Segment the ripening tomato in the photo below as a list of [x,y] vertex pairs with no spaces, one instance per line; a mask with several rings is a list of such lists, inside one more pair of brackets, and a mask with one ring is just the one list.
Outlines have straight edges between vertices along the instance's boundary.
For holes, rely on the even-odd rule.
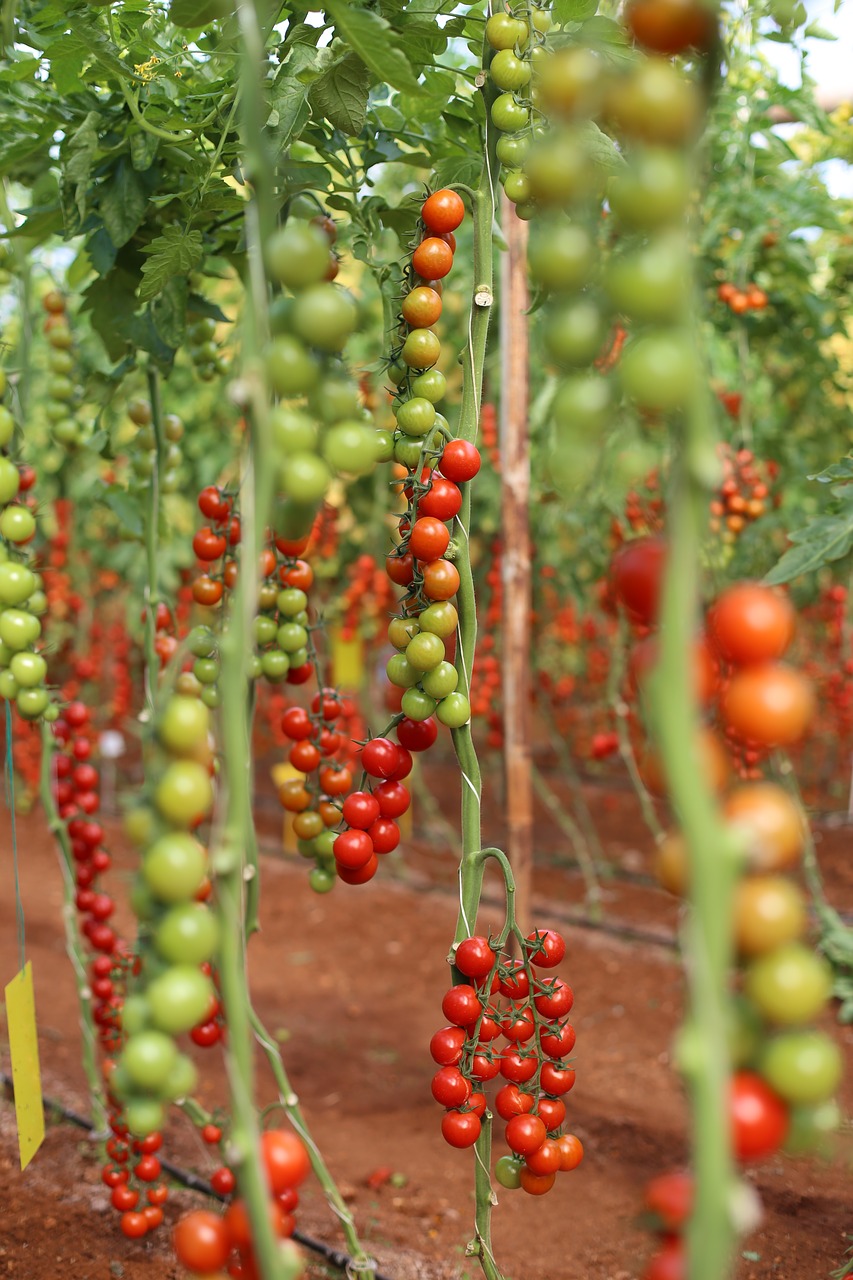
[[789,599],[774,590],[759,583],[744,582],[735,584],[722,594],[709,612],[708,623],[711,636],[721,655],[728,661],[738,665],[743,665],[775,661],[783,656],[794,636],[795,614]]
[[533,1195],[544,1195],[553,1187],[556,1177],[556,1173],[536,1174],[526,1164],[521,1170],[519,1175],[521,1188],[527,1193]]
[[[711,701],[717,687],[718,671],[717,664],[708,643],[704,637],[697,637],[691,650],[693,683],[697,699],[704,705]],[[629,677],[633,686],[642,692],[647,680],[654,672],[659,659],[660,644],[658,635],[649,635],[637,643],[630,652],[628,664]]]
[[[697,761],[708,784],[716,791],[722,791],[728,780],[730,772],[729,757],[725,746],[720,737],[704,725],[699,732],[695,750]],[[667,792],[667,782],[659,752],[649,743],[638,759],[639,772],[646,787],[654,796],[664,796]]]
[[672,1236],[667,1238],[660,1249],[650,1260],[640,1280],[687,1280],[687,1246],[683,1236]]
[[758,871],[781,871],[793,868],[801,857],[806,835],[804,817],[798,805],[779,785],[769,782],[756,782],[742,785],[733,790],[725,800],[723,808],[725,819],[738,828],[744,838],[751,869]]
[[470,1083],[455,1066],[444,1066],[434,1076],[431,1083],[431,1091],[435,1100],[442,1105],[449,1108],[462,1107],[468,1100],[471,1093],[471,1087]]
[[635,41],[649,51],[669,57],[681,54],[690,49],[707,50],[713,38],[714,22],[710,8],[700,0],[630,0],[625,9],[625,22]]
[[465,1029],[457,1026],[448,1026],[437,1031],[431,1038],[429,1047],[432,1058],[440,1066],[456,1066],[461,1060],[467,1033]]
[[515,1116],[530,1113],[533,1108],[535,1100],[533,1095],[522,1091],[516,1083],[508,1083],[500,1088],[495,1097],[495,1109],[502,1119],[509,1121]]
[[431,516],[424,516],[417,519],[412,527],[409,539],[409,548],[413,556],[419,560],[430,562],[442,558],[449,545],[450,537],[449,532],[441,520]]
[[285,1129],[266,1130],[261,1136],[261,1153],[271,1191],[276,1196],[301,1185],[309,1174],[311,1166],[307,1150],[303,1141],[296,1133]]
[[419,516],[427,516],[434,517],[442,521],[449,521],[460,511],[462,500],[462,495],[457,485],[441,476],[434,476],[431,481],[429,490],[419,498],[417,508]]
[[429,328],[438,322],[442,312],[442,298],[436,291],[427,286],[417,286],[409,292],[403,301],[401,309],[402,316],[406,323],[415,328]]
[[664,539],[659,537],[641,537],[626,543],[616,552],[611,564],[611,576],[616,596],[634,618],[648,625],[657,621],[667,549]]
[[557,1140],[560,1151],[561,1159],[560,1167],[561,1171],[572,1171],[582,1162],[584,1153],[583,1146],[579,1138],[572,1134],[563,1134]]
[[734,933],[737,949],[742,955],[751,957],[763,955],[802,937],[807,925],[807,910],[802,892],[789,877],[775,875],[743,877],[736,885],[734,907]]
[[487,938],[482,936],[472,936],[461,941],[456,948],[454,963],[461,973],[476,980],[481,980],[489,975],[494,965],[495,959],[495,954]]
[[422,565],[423,581],[423,593],[428,599],[437,601],[450,600],[458,591],[460,583],[460,574],[453,563],[444,559],[437,559]]
[[421,217],[427,229],[439,235],[455,231],[464,219],[465,207],[461,197],[454,191],[444,188],[431,194],[424,203],[421,210]]
[[743,740],[765,748],[792,746],[803,737],[815,713],[815,695],[810,681],[799,672],[784,664],[769,662],[739,670],[732,678],[722,698],[722,710],[725,723]]
[[425,280],[440,280],[450,272],[453,264],[453,252],[449,245],[435,236],[423,239],[414,252],[412,260],[412,265],[415,272]]
[[554,930],[537,930],[527,936],[531,963],[538,968],[554,968],[561,962],[565,955],[566,946],[563,937]]
[[521,1114],[512,1117],[507,1123],[505,1136],[508,1145],[513,1152],[518,1155],[529,1156],[540,1149],[547,1137],[547,1131],[544,1123],[541,1118],[532,1114]]

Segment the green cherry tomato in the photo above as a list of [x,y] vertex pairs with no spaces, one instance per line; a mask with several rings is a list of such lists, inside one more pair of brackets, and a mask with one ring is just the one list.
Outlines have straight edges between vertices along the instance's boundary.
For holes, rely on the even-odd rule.
[[413,618],[393,618],[389,624],[387,635],[389,643],[395,648],[399,650],[405,649],[410,641],[420,630],[419,621]]
[[637,230],[653,230],[682,221],[689,198],[690,188],[688,171],[684,159],[677,153],[668,149],[646,151],[636,158],[629,170],[612,179],[608,187],[608,200],[615,216],[628,227]]
[[331,283],[320,283],[305,289],[295,300],[292,313],[292,330],[310,346],[328,353],[339,353],[356,327],[358,315],[356,304],[346,291]]
[[420,457],[422,444],[421,440],[402,437],[394,442],[394,460],[410,469],[417,467]]
[[528,109],[515,101],[512,93],[503,93],[494,100],[491,107],[491,119],[497,129],[505,133],[518,133],[527,126],[529,119]]
[[511,49],[504,49],[497,52],[490,63],[489,72],[496,87],[503,91],[515,91],[521,89],[529,82],[531,73],[529,62],[517,57]]
[[608,426],[612,415],[612,388],[608,380],[600,375],[590,374],[580,374],[566,379],[560,383],[552,405],[551,413],[558,430],[570,430],[574,436],[600,436]]
[[746,993],[767,1020],[785,1026],[796,1026],[813,1021],[828,1000],[832,989],[832,970],[826,960],[801,943],[791,943],[786,946],[780,947],[757,960],[747,969],[744,987]]
[[6,507],[0,516],[0,534],[9,541],[17,544],[28,541],[34,534],[36,529],[36,521],[31,511],[26,507],[17,504]]
[[441,601],[431,605],[421,612],[418,618],[421,631],[431,633],[439,637],[443,640],[449,637],[458,627],[458,613],[454,605],[448,601]]
[[294,622],[288,622],[279,627],[276,636],[277,644],[285,653],[290,654],[306,646],[308,638],[308,634],[305,628]]
[[198,1072],[191,1058],[187,1055],[180,1053],[170,1076],[160,1092],[160,1096],[170,1101],[174,1102],[191,1095],[195,1090],[198,1079]]
[[4,406],[0,405],[0,447],[4,447],[11,441],[14,431],[14,419],[10,411]]
[[506,175],[503,182],[503,188],[508,200],[515,205],[525,205],[531,199],[531,187],[529,179],[524,173],[516,171]]
[[524,1161],[509,1155],[503,1155],[497,1160],[495,1166],[495,1177],[500,1185],[508,1189],[518,1189],[521,1184],[521,1172],[524,1167]]
[[401,700],[401,708],[404,714],[410,719],[417,722],[427,720],[436,710],[436,700],[415,687],[406,689]]
[[318,501],[324,496],[332,480],[332,476],[327,463],[311,452],[293,453],[286,457],[280,471],[280,482],[282,491],[289,497],[309,502]]
[[412,379],[410,386],[412,396],[425,399],[434,405],[441,401],[445,397],[447,390],[447,382],[444,374],[436,369],[432,369]]
[[421,632],[412,638],[406,648],[405,656],[411,666],[420,671],[428,671],[432,669],[445,659],[445,646],[439,636],[426,632]]
[[203,686],[200,695],[200,699],[206,707],[212,710],[217,708],[220,704],[221,700],[221,696],[218,685],[212,684]]
[[504,134],[498,138],[496,146],[496,153],[499,160],[509,169],[520,169],[529,151],[529,142],[526,137]]
[[317,359],[298,338],[291,335],[281,335],[273,340],[267,349],[265,360],[267,374],[273,390],[278,394],[284,396],[294,396],[306,394],[318,384],[321,372],[320,365]]
[[265,256],[268,268],[273,278],[290,289],[299,290],[323,281],[329,265],[329,241],[320,228],[304,223],[291,220],[287,225],[272,236],[265,247]]
[[193,898],[204,881],[207,865],[207,857],[203,846],[189,835],[181,833],[169,833],[162,836],[148,849],[142,864],[142,875],[149,890],[160,902],[171,903],[183,902]]
[[567,368],[592,363],[601,350],[607,334],[607,322],[601,308],[592,300],[585,297],[563,306],[551,315],[545,333],[545,344],[550,358],[561,367]]
[[37,640],[41,632],[41,627],[38,619],[26,611],[14,608],[7,608],[0,615],[0,640],[12,650],[17,651],[25,649]]
[[274,445],[285,455],[300,452],[311,452],[316,449],[318,441],[316,426],[311,417],[304,411],[280,404],[271,409],[270,422]]
[[141,994],[134,994],[126,997],[122,1006],[122,1032],[129,1037],[133,1037],[148,1026],[150,1017],[150,1012],[146,998]]
[[10,662],[10,668],[19,686],[23,688],[31,688],[43,684],[47,675],[47,664],[45,660],[40,654],[24,651],[20,651],[13,655]]
[[352,420],[339,423],[327,429],[322,442],[322,451],[324,459],[333,470],[344,475],[361,476],[368,474],[373,468],[377,460],[377,433],[374,427],[369,423]]
[[468,723],[471,717],[471,709],[469,700],[464,694],[453,692],[441,700],[438,704],[436,714],[439,721],[446,726],[452,729],[458,728]]
[[391,430],[382,428],[375,431],[375,437],[374,448],[375,458],[377,463],[387,463],[393,460],[394,456],[394,436]]
[[815,1106],[793,1107],[791,1111],[789,1128],[784,1147],[785,1151],[793,1155],[806,1154],[828,1158],[834,1153],[835,1139],[843,1119],[838,1102],[834,1098]]
[[420,680],[422,672],[411,666],[404,654],[398,653],[390,658],[386,665],[386,673],[390,682],[398,688],[409,689],[416,685]]
[[604,284],[611,302],[615,309],[640,322],[664,322],[676,319],[683,310],[689,296],[691,265],[685,242],[682,236],[663,235],[658,237],[649,244],[613,261],[606,272]]
[[171,1037],[160,1031],[148,1030],[129,1037],[122,1055],[122,1064],[130,1082],[145,1092],[156,1093],[165,1085],[176,1063],[178,1051]]
[[583,226],[573,223],[561,223],[546,227],[531,237],[528,259],[531,278],[546,289],[557,291],[577,291],[587,284],[592,275],[595,265],[595,247],[591,236]]
[[290,667],[290,661],[287,654],[279,649],[269,649],[261,656],[261,667],[263,676],[272,683],[279,683],[285,679]]
[[[156,1131],[162,1130],[165,1122],[165,1111],[162,1103],[155,1099],[134,1097],[127,1100],[124,1110],[124,1118],[130,1132],[136,1137],[144,1137]],[[114,1081],[114,1075],[111,1080],[112,1085]]]
[[174,761],[167,766],[156,788],[155,801],[158,809],[163,817],[177,827],[190,827],[211,810],[213,799],[213,790],[207,769],[199,763],[189,760]]
[[173,696],[168,702],[161,718],[158,731],[161,742],[173,753],[179,755],[192,754],[207,742],[210,725],[210,718],[206,708],[195,697]]
[[18,712],[24,719],[31,720],[37,719],[43,714],[47,707],[49,699],[48,691],[43,688],[20,688],[15,699]]
[[423,674],[421,681],[422,689],[434,699],[443,699],[455,691],[458,681],[458,673],[455,668],[450,662],[442,661],[439,665],[430,671]]
[[219,943],[219,929],[216,917],[204,904],[193,902],[172,907],[165,915],[155,931],[154,944],[160,956],[171,963],[200,964],[212,958]]
[[323,382],[310,394],[308,402],[311,412],[325,425],[331,425],[336,422],[357,417],[359,412],[359,400],[357,387],[349,379],[342,377],[324,377]]
[[214,654],[216,650],[216,638],[213,632],[207,627],[197,626],[189,633],[189,647],[192,654],[198,657],[208,657]]
[[433,403],[425,397],[415,396],[400,405],[396,411],[396,419],[399,429],[409,436],[414,437],[424,437],[434,425],[436,417],[436,411]]
[[323,867],[316,867],[311,870],[308,877],[310,886],[314,892],[322,894],[328,893],[334,888],[337,877],[333,871]]
[[5,700],[10,701],[16,698],[18,691],[18,684],[12,671],[8,669],[0,672],[0,696]]
[[259,615],[255,617],[253,624],[253,633],[255,641],[258,645],[264,646],[271,643],[275,640],[277,629],[277,624],[275,618],[265,615]]
[[485,28],[486,40],[494,50],[512,50],[514,46],[526,40],[528,33],[526,24],[504,12],[498,12],[489,17]]
[[9,502],[18,494],[20,483],[20,475],[16,466],[6,456],[0,456],[0,503],[5,504]]
[[841,1051],[836,1043],[829,1035],[821,1031],[805,1030],[784,1033],[771,1040],[761,1057],[760,1072],[775,1091],[791,1105],[815,1105],[828,1101],[835,1093],[841,1081],[843,1066]]
[[426,370],[432,367],[438,360],[441,349],[439,339],[433,331],[428,329],[412,329],[407,336],[401,352],[401,359],[410,368],[418,370]]
[[218,660],[211,658],[198,658],[193,665],[193,673],[201,685],[212,685],[217,681],[219,674],[219,664]]
[[211,980],[198,968],[191,965],[180,964],[169,968],[150,983],[147,992],[152,1022],[155,1027],[171,1035],[178,1035],[188,1031],[200,1021],[210,1007],[215,993]]
[[276,606],[281,613],[290,618],[307,609],[308,601],[307,594],[299,588],[288,587],[278,592],[276,599]]
[[652,331],[637,338],[626,347],[617,370],[624,392],[643,409],[654,412],[670,412],[684,405],[702,373],[694,346],[689,336],[679,329]]

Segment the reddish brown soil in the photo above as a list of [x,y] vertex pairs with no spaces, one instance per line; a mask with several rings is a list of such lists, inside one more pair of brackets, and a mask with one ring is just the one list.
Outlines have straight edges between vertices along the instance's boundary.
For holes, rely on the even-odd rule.
[[[430,1098],[428,1038],[441,1021],[439,1004],[446,985],[445,955],[456,923],[452,857],[420,809],[418,846],[407,845],[404,874],[395,878],[387,864],[377,882],[317,899],[308,888],[303,863],[270,855],[263,860],[263,932],[250,946],[255,1003],[269,1028],[280,1036],[285,1061],[315,1136],[348,1198],[370,1249],[393,1280],[459,1280],[478,1271],[463,1255],[472,1227],[472,1154],[451,1151],[440,1139],[438,1109]],[[564,968],[575,989],[578,1084],[569,1098],[571,1124],[586,1146],[586,1161],[542,1200],[502,1191],[493,1226],[496,1255],[512,1280],[634,1280],[651,1246],[638,1218],[644,1180],[686,1157],[686,1106],[670,1064],[670,1047],[681,1013],[681,980],[672,949],[581,927],[568,927],[571,960]],[[0,1111],[0,1275],[19,1280],[176,1280],[165,1231],[143,1244],[123,1241],[99,1178],[97,1151],[78,1129],[53,1125],[41,1153],[23,1176],[19,1171],[11,1112]],[[820,1280],[841,1262],[853,1221],[853,1183],[845,1167],[779,1157],[750,1172],[765,1206],[764,1226],[747,1240],[737,1273],[740,1280]],[[39,813],[18,822],[28,955],[34,961],[44,1092],[85,1111],[74,985],[63,947],[61,876]],[[586,788],[608,857],[620,872],[642,877],[652,848],[628,794]],[[540,814],[536,846],[542,865],[534,884],[538,920],[546,924],[583,911],[583,882],[574,870],[550,865],[568,857],[565,838]],[[618,877],[604,883],[603,916],[671,940],[678,912],[670,900],[644,884]],[[848,831],[823,829],[820,849],[831,897],[842,910],[853,906]],[[9,841],[4,839],[0,948],[4,982],[17,964]],[[338,1246],[342,1239],[316,1187],[307,1187],[298,1215],[301,1230]],[[168,1154],[180,1165],[210,1172],[191,1127],[177,1121],[168,1137]],[[202,1071],[201,1100],[212,1108],[225,1100],[225,1078],[218,1049],[197,1054]],[[429,778],[449,818],[457,811],[458,781],[440,769]],[[115,830],[113,888],[121,898],[132,863]],[[258,811],[268,842],[274,844],[281,817],[264,794]],[[500,924],[497,884],[491,882],[482,927]],[[486,806],[485,840],[501,838],[495,800]],[[384,1165],[399,1175],[376,1191],[367,1186],[369,1175]],[[190,1193],[176,1193],[168,1215],[200,1200]],[[270,1077],[260,1069],[258,1090],[265,1103],[274,1097]],[[853,1072],[848,1071],[842,1102],[853,1111]],[[847,1028],[838,1031],[850,1065],[853,1037]],[[123,907],[118,922],[128,931],[132,923]]]

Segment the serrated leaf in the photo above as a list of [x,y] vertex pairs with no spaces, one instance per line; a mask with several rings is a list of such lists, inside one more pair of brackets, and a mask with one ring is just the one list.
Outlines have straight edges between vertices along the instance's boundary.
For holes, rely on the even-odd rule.
[[89,112],[77,130],[72,134],[62,152],[63,164],[63,179],[73,186],[75,203],[80,220],[85,219],[87,210],[87,195],[91,171],[99,148],[99,131],[100,115],[96,112]]
[[294,139],[299,137],[310,117],[310,109],[305,84],[298,79],[299,72],[317,63],[317,50],[308,44],[298,44],[285,65],[279,69],[268,95],[270,114],[266,124],[274,133],[276,150],[284,150]]
[[171,21],[177,26],[183,28],[197,28],[208,24],[230,12],[230,7],[219,0],[172,0],[169,16]]
[[148,256],[142,267],[142,281],[137,295],[141,301],[147,301],[159,295],[174,277],[185,278],[202,262],[204,254],[202,236],[199,231],[186,232],[182,227],[169,226],[142,251]]
[[327,120],[334,128],[347,135],[355,137],[361,133],[365,123],[369,88],[369,73],[364,63],[358,55],[350,52],[330,66],[313,83],[309,92],[309,100],[316,115]]
[[102,501],[115,515],[126,530],[134,536],[142,537],[144,526],[140,503],[123,488],[117,485],[111,485],[104,491]]
[[764,581],[769,585],[781,585],[805,574],[815,572],[828,563],[836,561],[847,555],[853,547],[853,509],[840,515],[819,517],[804,528],[791,534],[790,538],[794,545],[788,549],[774,568],[765,577]]
[[188,289],[186,276],[176,277],[169,280],[161,292],[151,303],[151,315],[155,329],[166,345],[174,350],[183,344],[185,338]]
[[129,135],[131,161],[134,169],[138,172],[143,172],[149,169],[155,158],[159,149],[160,141],[156,136],[141,129]]
[[613,61],[620,62],[630,62],[634,60],[634,51],[628,41],[624,28],[613,20],[598,14],[583,22],[578,35],[578,40],[603,53]]
[[147,195],[140,179],[126,159],[122,158],[113,172],[112,177],[99,188],[99,208],[104,225],[114,245],[119,249],[129,241],[143,220],[147,204]]
[[131,80],[135,78],[132,68],[121,60],[118,49],[91,20],[76,16],[71,29],[49,43],[47,50],[51,65],[51,78],[56,89],[64,97],[82,89],[84,77],[88,69],[94,65],[113,78]]
[[418,82],[414,71],[389,23],[375,13],[352,5],[346,0],[327,0],[325,10],[335,23],[336,32],[364,62],[379,82],[389,84],[394,88],[414,94],[418,92]]

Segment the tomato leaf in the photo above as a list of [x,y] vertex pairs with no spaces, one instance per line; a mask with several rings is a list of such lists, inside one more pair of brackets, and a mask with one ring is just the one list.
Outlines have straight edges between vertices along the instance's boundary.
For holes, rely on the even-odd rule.
[[123,487],[116,485],[111,485],[103,492],[102,499],[105,504],[116,516],[125,529],[135,537],[141,537],[143,532],[143,520],[139,502],[130,495]]
[[352,5],[346,0],[329,0],[324,9],[334,21],[337,33],[363,61],[378,81],[386,83],[397,89],[411,93],[419,92],[418,80],[390,24],[375,13]]
[[595,15],[598,7],[598,0],[555,0],[552,11],[553,19],[563,26],[569,23],[576,23],[583,22]]
[[780,585],[804,574],[815,572],[826,564],[840,559],[847,555],[853,547],[853,505],[847,510],[837,515],[821,516],[812,521],[804,528],[793,532],[789,536],[793,546],[788,549],[777,564],[765,577],[764,581],[769,585]]
[[177,276],[186,277],[198,266],[204,255],[202,236],[199,231],[186,232],[182,227],[168,225],[163,232],[142,251],[149,257],[142,267],[142,279],[138,293],[140,300],[145,301],[155,297],[163,291],[171,279]]
[[139,177],[125,157],[118,162],[111,181],[99,188],[100,198],[99,205],[101,218],[114,245],[119,248],[126,244],[140,225],[145,215],[147,204],[147,193]]
[[[369,73],[362,59],[351,51],[324,70],[311,86],[309,93],[309,100],[315,113],[326,120],[336,129],[349,136],[358,136],[365,125],[369,87]],[[301,93],[304,101],[304,86]]]

